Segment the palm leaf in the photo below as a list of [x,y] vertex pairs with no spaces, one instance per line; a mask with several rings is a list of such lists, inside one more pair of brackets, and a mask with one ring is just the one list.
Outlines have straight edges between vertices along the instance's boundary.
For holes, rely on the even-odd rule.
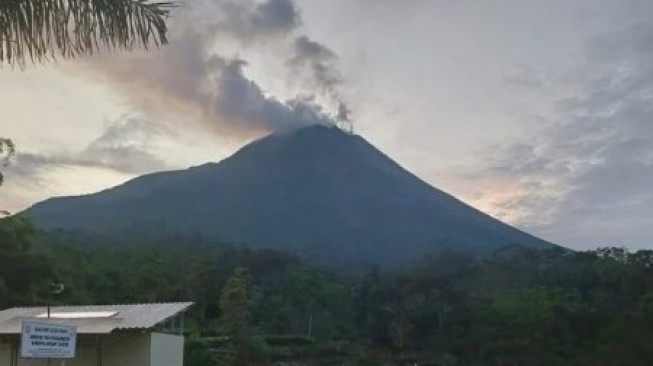
[[152,45],[156,46],[167,43],[167,28],[166,21],[170,10],[176,4],[172,1],[131,0],[0,0],[0,62],[5,62],[11,65],[24,65],[26,61],[39,62],[46,58],[62,57],[67,58],[90,54],[103,47],[110,49],[131,49],[137,47],[148,48]]

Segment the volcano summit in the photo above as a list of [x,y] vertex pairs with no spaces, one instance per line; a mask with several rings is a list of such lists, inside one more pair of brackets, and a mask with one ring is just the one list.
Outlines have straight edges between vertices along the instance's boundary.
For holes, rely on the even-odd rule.
[[32,206],[26,213],[42,228],[85,229],[109,234],[136,227],[149,230],[159,229],[217,239],[224,242],[288,251],[316,263],[330,266],[403,265],[443,250],[455,250],[483,256],[505,246],[518,245],[533,248],[547,248],[553,245],[501,222],[465,204],[414,176],[359,136],[347,133],[335,127],[313,126],[286,133],[273,134],[247,145],[230,157],[218,163],[210,163],[185,170],[156,173],[139,177],[119,186],[91,195],[50,199]]

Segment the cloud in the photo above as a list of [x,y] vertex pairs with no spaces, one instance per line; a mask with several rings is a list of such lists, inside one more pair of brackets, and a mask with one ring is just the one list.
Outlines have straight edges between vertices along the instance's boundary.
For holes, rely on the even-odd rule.
[[248,43],[263,38],[284,36],[297,28],[301,23],[301,18],[298,10],[295,4],[290,0],[268,0],[261,3],[256,3],[246,0],[240,0],[236,1],[218,1],[214,4],[218,5],[213,14],[222,14],[221,19],[217,22],[216,27],[218,31],[227,33],[242,42]]
[[[306,48],[317,44],[302,36],[300,53],[295,54],[295,65],[310,63],[313,70],[324,67],[323,73],[313,75],[316,81],[309,90],[305,90],[284,101],[265,92],[261,85],[246,75],[245,67],[249,64],[244,56],[224,56],[223,45],[236,43],[236,50],[276,46],[268,55],[283,61],[287,57],[284,52],[302,22],[297,7],[291,0],[267,0],[262,2],[244,1],[198,1],[188,13],[179,16],[171,25],[171,44],[152,53],[128,54],[84,62],[93,74],[104,76],[104,80],[127,95],[134,108],[156,119],[173,115],[186,120],[199,120],[221,133],[235,135],[305,126],[312,124],[335,124],[350,117],[350,109],[339,99],[327,107],[321,105],[322,94],[334,95],[335,80],[328,79],[328,75],[336,75],[335,55],[329,50],[330,61]],[[286,70],[293,73],[293,66]],[[319,45],[323,51],[327,48]]]
[[149,121],[138,119],[131,118],[118,121],[106,127],[102,135],[80,151],[60,151],[45,153],[18,152],[14,163],[7,168],[7,175],[15,179],[27,179],[33,182],[39,182],[42,174],[50,170],[66,167],[99,168],[112,170],[123,174],[136,175],[162,170],[169,168],[161,159],[151,152],[155,147],[157,140],[165,136],[170,136],[172,132]]
[[337,66],[338,58],[332,50],[325,46],[304,36],[297,37],[293,44],[293,55],[287,62],[292,71],[294,76],[301,75],[308,75],[308,84],[320,91],[322,94],[327,96],[338,105],[338,112],[336,118],[342,122],[350,122],[350,117],[351,111],[341,96],[340,88],[343,82],[343,78],[339,71]]
[[296,71],[303,72],[307,69],[315,86],[320,88],[326,93],[334,93],[336,88],[342,83],[342,78],[335,66],[337,59],[335,53],[325,46],[317,42],[311,40],[305,36],[300,36],[294,42],[294,54],[287,63]]
[[492,159],[486,175],[515,183],[520,187],[511,198],[503,202],[504,210],[520,212],[519,224],[533,228],[544,235],[574,247],[594,247],[598,245],[624,245],[634,247],[650,246],[653,239],[653,120],[653,25],[650,21],[630,25],[622,29],[597,36],[587,44],[585,64],[565,76],[565,84],[557,85],[565,94],[555,100],[551,122],[542,128],[538,135],[529,141],[511,146]]
[[265,96],[258,85],[243,75],[243,68],[247,62],[236,59],[234,60],[222,60],[220,80],[217,84],[219,88],[215,102],[215,107],[231,121],[241,121],[271,128],[276,130],[316,124],[329,125],[333,124],[333,119],[310,97],[298,98],[285,102],[281,102],[273,98]]

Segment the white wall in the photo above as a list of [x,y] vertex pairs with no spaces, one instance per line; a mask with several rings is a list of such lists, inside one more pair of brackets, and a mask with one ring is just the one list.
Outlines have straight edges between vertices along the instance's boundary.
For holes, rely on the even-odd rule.
[[12,355],[12,345],[9,343],[5,343],[0,341],[0,366],[10,366],[11,359]]
[[[93,336],[79,335],[77,342],[76,358],[73,360],[65,360],[65,366],[97,366],[97,337]],[[11,340],[7,340],[0,344],[0,366],[14,366],[17,364],[12,364],[11,361],[12,353],[19,355],[20,351],[14,348],[17,346],[12,346]],[[44,366],[48,364],[47,360],[31,359],[19,359],[17,365],[20,366]],[[52,360],[50,364],[52,366],[61,366],[61,360]],[[12,338],[14,342],[18,342],[20,338],[19,336],[13,336]]]
[[[183,356],[184,340],[182,336],[155,333],[115,333],[101,336],[101,350],[102,366],[183,366]],[[99,348],[98,350],[97,335],[79,335],[77,342],[76,359],[65,361],[65,366],[97,366]],[[12,344],[8,341],[0,340],[0,366],[11,366]],[[17,366],[48,366],[47,360],[25,359],[19,359]],[[58,366],[62,365],[61,360],[53,360],[49,365]]]
[[[119,333],[117,334],[111,334],[103,336],[102,345],[102,366],[149,366],[150,358],[150,333]],[[95,366],[96,362],[89,364],[74,364],[71,366]]]
[[183,366],[184,336],[155,333],[151,334],[151,335],[151,343],[150,366]]
[[[68,366],[97,366],[98,362],[98,355],[101,355],[101,366],[150,366],[150,335],[147,333],[118,333],[116,334],[101,335],[101,350],[98,348],[97,335],[78,335],[76,354],[75,358],[71,360],[66,360],[62,364],[62,360],[53,360],[48,364],[47,360],[35,359],[25,359],[19,358],[17,366],[59,366],[63,365]],[[0,366],[15,366],[10,364],[11,356],[11,346],[0,343]]]

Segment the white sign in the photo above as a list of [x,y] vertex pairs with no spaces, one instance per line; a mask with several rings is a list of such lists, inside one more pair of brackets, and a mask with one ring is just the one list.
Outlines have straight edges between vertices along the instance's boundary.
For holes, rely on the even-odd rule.
[[21,346],[21,357],[26,358],[45,358],[70,359],[75,357],[77,329],[73,326],[24,321],[22,325]]

